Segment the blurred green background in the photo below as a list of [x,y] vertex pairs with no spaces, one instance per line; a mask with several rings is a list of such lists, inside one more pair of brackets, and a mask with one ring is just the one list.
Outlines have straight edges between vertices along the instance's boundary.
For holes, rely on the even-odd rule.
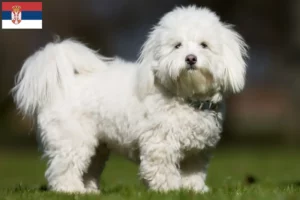
[[[169,11],[177,5],[195,4],[199,6],[207,6],[219,14],[222,20],[235,25],[235,29],[243,36],[250,47],[248,65],[246,89],[240,94],[227,99],[227,109],[223,137],[212,164],[209,181],[214,187],[225,186],[233,180],[234,185],[238,185],[246,180],[249,173],[275,185],[285,181],[292,183],[300,179],[300,151],[298,147],[300,143],[300,110],[299,106],[300,94],[300,0],[294,0],[158,0],[51,0],[43,1],[43,30],[0,30],[0,180],[0,188],[15,188],[17,184],[21,183],[38,186],[44,183],[43,172],[46,164],[39,159],[32,120],[21,117],[16,110],[9,92],[13,85],[15,76],[28,56],[58,35],[63,38],[74,37],[86,43],[106,56],[112,56],[117,55],[128,60],[135,60],[149,30],[165,12]],[[111,167],[104,178],[105,182],[117,182],[128,181],[136,185],[137,178],[131,182],[131,172],[135,174],[135,167],[116,156],[110,164]],[[128,174],[124,172],[126,166],[129,170]],[[119,177],[116,173],[123,173]]]

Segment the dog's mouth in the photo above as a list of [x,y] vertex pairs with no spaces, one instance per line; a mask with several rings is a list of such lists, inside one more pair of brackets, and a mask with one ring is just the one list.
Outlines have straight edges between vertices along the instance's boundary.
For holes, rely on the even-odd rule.
[[[181,72],[179,78],[183,76],[188,76],[193,79],[205,79],[205,82],[208,83],[213,83],[214,81],[214,77],[210,70],[205,67],[198,66],[194,65],[192,65],[185,67]],[[197,83],[197,80],[193,80],[196,81]]]
[[198,68],[200,69],[196,69],[200,71],[201,74],[202,72],[202,75],[207,79],[205,80],[209,83],[213,83],[214,81],[214,77],[212,73],[206,68]]
[[180,94],[184,94],[184,96],[199,96],[203,97],[210,96],[213,91],[214,85],[215,80],[213,74],[207,68],[203,67],[196,67],[189,69],[185,68],[180,74],[176,81],[176,87]]
[[209,98],[214,93],[216,84],[215,83],[215,79],[213,73],[206,67],[201,67],[196,65],[193,67],[188,68],[185,66],[180,68],[177,75],[171,75],[166,79],[162,79],[158,72],[160,71],[155,71],[156,82],[168,91],[173,94],[177,96],[186,98],[187,97],[195,97],[203,99]]
[[197,70],[197,66],[193,65],[187,65],[186,68],[187,71],[190,71]]

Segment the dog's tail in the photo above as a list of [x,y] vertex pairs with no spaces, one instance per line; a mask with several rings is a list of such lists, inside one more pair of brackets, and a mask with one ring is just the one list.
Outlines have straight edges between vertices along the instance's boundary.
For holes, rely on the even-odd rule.
[[81,76],[85,76],[96,71],[102,70],[108,67],[105,61],[108,58],[101,57],[97,52],[90,49],[81,43],[74,40],[69,39],[59,42],[49,43],[42,49],[41,49],[28,58],[23,65],[21,70],[16,78],[16,84],[12,91],[15,103],[16,103],[18,108],[24,115],[33,116],[38,108],[39,109],[58,98],[63,97],[74,84],[75,79]]

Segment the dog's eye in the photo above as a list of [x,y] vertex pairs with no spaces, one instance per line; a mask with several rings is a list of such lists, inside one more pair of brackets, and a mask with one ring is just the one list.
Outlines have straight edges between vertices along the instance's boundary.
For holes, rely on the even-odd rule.
[[203,46],[201,47],[205,49],[209,47],[208,46],[207,43],[203,42],[202,41],[200,45]]
[[175,49],[177,49],[181,47],[183,45],[180,43],[178,43],[175,45]]

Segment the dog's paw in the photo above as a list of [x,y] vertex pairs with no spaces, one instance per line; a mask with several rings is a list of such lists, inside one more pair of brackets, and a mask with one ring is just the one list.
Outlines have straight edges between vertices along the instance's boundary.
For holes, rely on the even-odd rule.
[[191,190],[197,193],[201,193],[202,194],[206,193],[210,191],[209,187],[205,185],[201,186],[203,187],[195,187]]
[[196,193],[201,193],[201,194],[209,192],[210,190],[208,186],[204,184],[198,184],[200,185],[186,186],[181,189],[192,191]]
[[96,189],[86,189],[85,193],[90,194],[101,194],[100,190]]
[[201,193],[206,193],[210,191],[210,188],[207,186],[205,184],[200,192]]

